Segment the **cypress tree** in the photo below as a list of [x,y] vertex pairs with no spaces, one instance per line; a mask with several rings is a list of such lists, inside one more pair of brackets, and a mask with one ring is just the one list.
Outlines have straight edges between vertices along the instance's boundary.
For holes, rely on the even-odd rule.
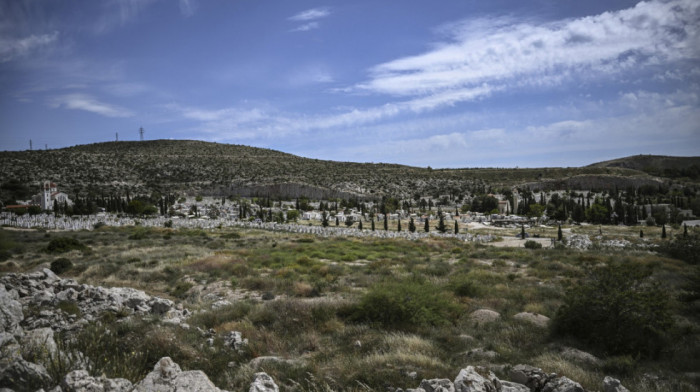
[[683,236],[686,237],[688,236],[688,233],[687,226],[688,225],[684,224],[684,231]]
[[425,221],[424,230],[427,234],[429,231],[429,218],[426,217]]
[[561,225],[559,225],[558,230],[558,235],[557,233],[558,239],[558,241],[562,241],[563,237],[562,228],[561,230]]
[[337,226],[339,226],[339,219],[336,215],[335,224]]
[[444,222],[444,218],[442,213],[439,213],[439,222],[437,227],[435,228],[441,233],[445,233],[447,230]]
[[663,224],[662,227],[662,233],[661,238],[664,239],[665,239],[667,235],[666,234],[665,224]]
[[385,213],[384,216],[384,230],[387,231],[388,231],[388,213]]
[[416,231],[416,227],[413,219],[411,216],[409,223],[408,230],[412,233],[414,233]]
[[328,216],[326,212],[324,211],[323,210],[322,217],[322,222],[321,222],[323,227],[327,227],[329,224],[328,220]]
[[525,224],[521,225],[521,239],[525,239],[525,234],[526,234],[525,232],[524,225]]
[[374,231],[375,231],[375,223],[374,218],[372,218],[371,223],[371,230]]
[[401,220],[400,219],[398,220],[398,224],[397,231],[400,232],[401,232]]
[[458,223],[455,219],[454,226],[454,234],[459,234],[459,228]]
[[640,229],[640,238],[643,238],[644,236],[643,230]]
[[361,232],[363,229],[363,227],[361,219],[359,222],[358,228]]

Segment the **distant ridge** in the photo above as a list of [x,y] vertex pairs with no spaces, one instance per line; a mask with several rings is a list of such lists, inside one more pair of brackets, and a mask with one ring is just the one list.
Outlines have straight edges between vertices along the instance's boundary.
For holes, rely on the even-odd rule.
[[569,189],[592,187],[610,188],[633,185],[659,184],[658,174],[642,171],[650,164],[660,163],[662,168],[682,169],[687,163],[700,162],[700,157],[691,158],[661,157],[638,156],[603,162],[579,168],[555,168],[494,169],[489,168],[455,169],[431,169],[394,164],[327,161],[301,157],[271,149],[189,140],[151,140],[96,143],[52,150],[18,151],[0,151],[0,183],[13,179],[34,187],[48,178],[70,193],[111,194],[165,192],[226,196],[232,195],[249,196],[332,198],[350,198],[376,199],[385,196],[405,198],[419,196],[463,195],[470,193],[498,192],[502,189],[519,186],[534,189],[550,189],[563,186]]

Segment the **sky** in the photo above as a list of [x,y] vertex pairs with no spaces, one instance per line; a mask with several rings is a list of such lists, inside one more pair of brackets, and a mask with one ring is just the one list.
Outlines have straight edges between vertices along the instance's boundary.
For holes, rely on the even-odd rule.
[[139,140],[139,128],[144,128],[144,139],[191,139],[269,148],[310,158],[360,162],[387,162],[434,168],[578,166],[635,154],[700,156],[700,1],[550,0],[401,0],[310,1],[304,0],[113,0],[91,1],[0,0],[0,150],[21,150],[51,148],[117,140]]

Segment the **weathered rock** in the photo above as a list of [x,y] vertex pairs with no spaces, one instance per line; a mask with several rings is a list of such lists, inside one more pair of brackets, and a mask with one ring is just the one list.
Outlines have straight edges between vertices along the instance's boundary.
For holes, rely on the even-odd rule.
[[455,388],[453,383],[448,379],[433,379],[429,380],[423,380],[420,384],[419,388],[422,388],[426,392],[455,392]]
[[[482,368],[476,368],[472,366],[468,366],[460,371],[454,382],[455,392],[498,392],[492,380],[497,380],[496,376],[491,372]],[[482,373],[487,375],[483,377]]]
[[544,315],[527,312],[522,312],[512,316],[517,320],[528,322],[540,327],[546,328],[549,324],[550,318]]
[[629,392],[629,390],[623,386],[621,384],[619,380],[611,377],[610,376],[606,376],[603,381],[603,392]]
[[4,285],[0,283],[0,332],[5,332],[14,333],[21,329],[20,324],[24,317],[21,303],[14,299],[12,295],[7,291]]
[[528,365],[518,364],[510,371],[510,380],[516,383],[525,385],[533,391],[540,391],[549,380],[556,378],[555,374],[548,375],[539,368],[536,368]]
[[585,392],[585,391],[580,384],[571,380],[566,377],[558,377],[548,381],[541,390],[541,392]]
[[0,332],[0,368],[8,365],[13,361],[17,359],[21,358],[20,346],[12,334],[5,332]]
[[151,372],[140,382],[135,386],[134,391],[139,392],[148,392],[152,391],[169,392],[182,392],[186,391],[207,392],[222,392],[209,379],[202,371],[182,371],[179,366],[168,357],[165,357],[160,359]]
[[276,356],[261,356],[252,359],[248,362],[250,366],[255,369],[259,368],[263,363],[268,362],[273,362],[282,364],[286,364],[292,366],[304,366],[304,361],[300,359],[289,359],[283,358]]
[[76,370],[67,374],[61,385],[64,392],[129,392],[133,387],[130,381],[120,378],[114,379],[110,379],[103,377],[98,377],[98,378],[90,376],[86,370]]
[[250,385],[249,392],[279,392],[279,388],[271,377],[267,373],[263,372],[255,373],[255,379]]
[[500,319],[500,314],[495,311],[487,309],[480,309],[475,311],[470,314],[470,320],[477,323],[481,324],[495,321]]
[[13,389],[17,392],[32,391],[48,386],[52,381],[46,370],[42,365],[29,362],[19,358],[0,369],[0,387],[5,387]]
[[531,392],[527,386],[513,382],[497,380],[498,382],[494,381],[494,385],[496,385],[498,392]]
[[238,352],[240,352],[246,348],[248,344],[248,339],[242,338],[241,332],[237,331],[230,331],[223,337],[224,343],[227,346]]
[[42,358],[46,358],[57,355],[57,345],[54,339],[54,331],[50,328],[39,328],[27,331],[26,331],[21,340],[21,344],[24,352],[31,352],[35,357]]
[[486,350],[483,348],[476,348],[466,352],[465,356],[470,359],[480,359],[493,360],[498,357],[498,353],[494,351],[490,350]]
[[602,361],[598,358],[590,353],[579,350],[575,348],[565,347],[560,354],[563,358],[570,361],[588,365],[591,366],[597,366],[601,365]]

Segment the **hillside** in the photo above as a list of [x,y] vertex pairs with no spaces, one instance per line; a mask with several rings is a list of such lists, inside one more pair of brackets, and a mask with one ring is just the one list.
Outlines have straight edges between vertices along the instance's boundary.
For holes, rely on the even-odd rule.
[[681,157],[650,155],[636,155],[634,156],[626,157],[592,164],[588,167],[610,168],[611,167],[624,168],[641,171],[652,175],[672,178],[687,177],[693,179],[700,179],[700,157]]
[[0,182],[4,183],[12,179],[36,188],[42,180],[50,179],[70,193],[89,192],[97,194],[116,192],[149,193],[153,191],[198,193],[213,195],[265,195],[291,197],[303,195],[314,198],[345,197],[375,198],[384,195],[407,197],[415,195],[462,194],[494,188],[527,185],[534,188],[583,176],[596,178],[602,175],[611,180],[603,184],[614,184],[623,189],[630,182],[637,185],[660,182],[645,173],[628,167],[594,166],[575,168],[476,169],[441,169],[437,170],[392,164],[381,164],[327,161],[305,158],[273,150],[244,146],[182,140],[156,140],[140,142],[108,142],[51,150],[0,152]]

